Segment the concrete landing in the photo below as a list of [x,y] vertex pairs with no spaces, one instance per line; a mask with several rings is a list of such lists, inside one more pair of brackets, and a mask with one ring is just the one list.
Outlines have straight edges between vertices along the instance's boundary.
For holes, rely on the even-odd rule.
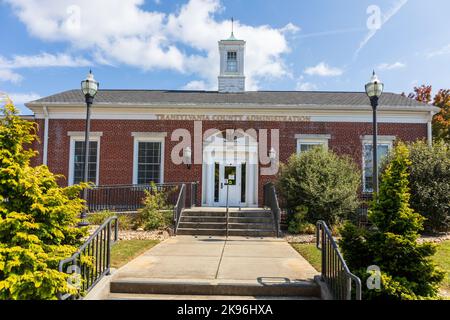
[[204,295],[255,296],[304,296],[315,297],[320,296],[320,290],[313,280],[314,276],[319,273],[283,239],[271,238],[263,238],[187,236],[177,236],[164,241],[118,270],[111,284],[111,294],[122,293],[135,294]]

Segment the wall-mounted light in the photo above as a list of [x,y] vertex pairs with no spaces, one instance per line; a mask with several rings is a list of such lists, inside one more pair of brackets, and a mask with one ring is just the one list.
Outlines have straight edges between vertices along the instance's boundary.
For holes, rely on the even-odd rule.
[[190,147],[186,147],[183,151],[183,160],[184,164],[186,164],[188,169],[192,168],[191,167],[191,163],[192,151]]
[[269,158],[271,162],[274,162],[276,160],[277,156],[276,150],[274,148],[270,148],[272,149],[269,152]]

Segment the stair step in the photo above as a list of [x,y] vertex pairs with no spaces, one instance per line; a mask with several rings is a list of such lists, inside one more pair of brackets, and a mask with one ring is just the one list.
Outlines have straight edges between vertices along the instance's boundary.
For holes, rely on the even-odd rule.
[[320,297],[320,288],[315,282],[311,281],[275,282],[277,281],[268,282],[250,281],[210,280],[180,280],[160,279],[138,278],[121,278],[113,280],[110,284],[110,293],[147,294],[191,295],[236,296],[285,296]]
[[231,236],[255,237],[276,237],[276,232],[273,230],[258,230],[254,229],[250,230],[242,229],[229,229],[228,231],[228,235]]
[[229,212],[229,217],[254,217],[263,218],[272,217],[272,213],[269,211],[238,211],[234,212]]
[[177,235],[198,235],[217,236],[226,236],[226,229],[194,229],[182,228],[178,228],[177,231]]
[[228,226],[229,230],[233,229],[252,230],[266,230],[273,231],[274,227],[273,223],[267,223],[263,224],[259,223],[229,223]]
[[272,217],[229,217],[229,223],[269,223],[273,224],[273,220]]
[[179,223],[179,228],[186,229],[226,229],[226,221],[224,222],[219,223],[207,222],[184,222],[184,221]]
[[183,211],[183,216],[192,217],[190,216],[199,217],[224,217],[226,216],[226,212],[224,211],[200,211],[190,210],[187,210]]
[[212,217],[208,216],[186,216],[182,215],[180,222],[207,222],[211,223],[218,222],[216,223],[222,222],[226,223],[226,218],[225,216],[221,217],[215,217],[217,216]]
[[107,298],[107,300],[197,300],[195,301],[202,300],[321,300],[317,297],[307,296],[293,296],[289,297],[273,296],[236,296],[214,295],[185,295],[163,294],[150,294],[116,293],[110,293]]

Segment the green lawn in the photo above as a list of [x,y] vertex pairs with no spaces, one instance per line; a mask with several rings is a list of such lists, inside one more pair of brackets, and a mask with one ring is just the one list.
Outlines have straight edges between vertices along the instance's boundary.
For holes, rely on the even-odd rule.
[[[444,241],[438,245],[438,249],[437,252],[433,258],[436,263],[439,267],[447,272],[447,276],[442,285],[442,289],[448,296],[450,293],[450,241]],[[309,261],[316,270],[321,271],[321,254],[320,250],[316,249],[315,244],[307,244],[291,243],[292,247],[300,253],[305,259]]]
[[447,275],[446,280],[445,278],[442,287],[442,289],[447,292],[447,295],[450,295],[450,241],[445,241],[440,244],[439,244],[437,252],[434,257],[434,260],[439,267],[446,271]]
[[124,265],[147,250],[159,243],[159,240],[124,240],[120,241],[113,246],[111,252],[111,266],[114,268],[118,268]]
[[307,260],[308,260],[313,267],[318,271],[320,272],[321,270],[321,250],[317,249],[315,244],[295,243],[291,243],[291,246],[298,252]]

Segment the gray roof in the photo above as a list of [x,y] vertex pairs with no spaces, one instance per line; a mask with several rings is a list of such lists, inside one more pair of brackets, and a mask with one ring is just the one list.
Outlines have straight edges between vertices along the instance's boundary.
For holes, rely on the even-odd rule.
[[[364,92],[317,92],[295,91],[262,91],[238,93],[220,93],[216,91],[187,91],[165,90],[100,90],[95,98],[95,104],[118,104],[141,105],[174,104],[187,105],[191,104],[195,105],[210,104],[245,104],[278,105],[317,105],[356,106],[362,106],[369,105],[369,100]],[[30,106],[46,104],[49,105],[73,105],[84,104],[85,99],[80,90],[78,89],[63,92],[36,100],[26,104]],[[424,107],[426,105],[415,100],[403,96],[399,94],[389,93],[384,93],[380,99],[380,106]]]

